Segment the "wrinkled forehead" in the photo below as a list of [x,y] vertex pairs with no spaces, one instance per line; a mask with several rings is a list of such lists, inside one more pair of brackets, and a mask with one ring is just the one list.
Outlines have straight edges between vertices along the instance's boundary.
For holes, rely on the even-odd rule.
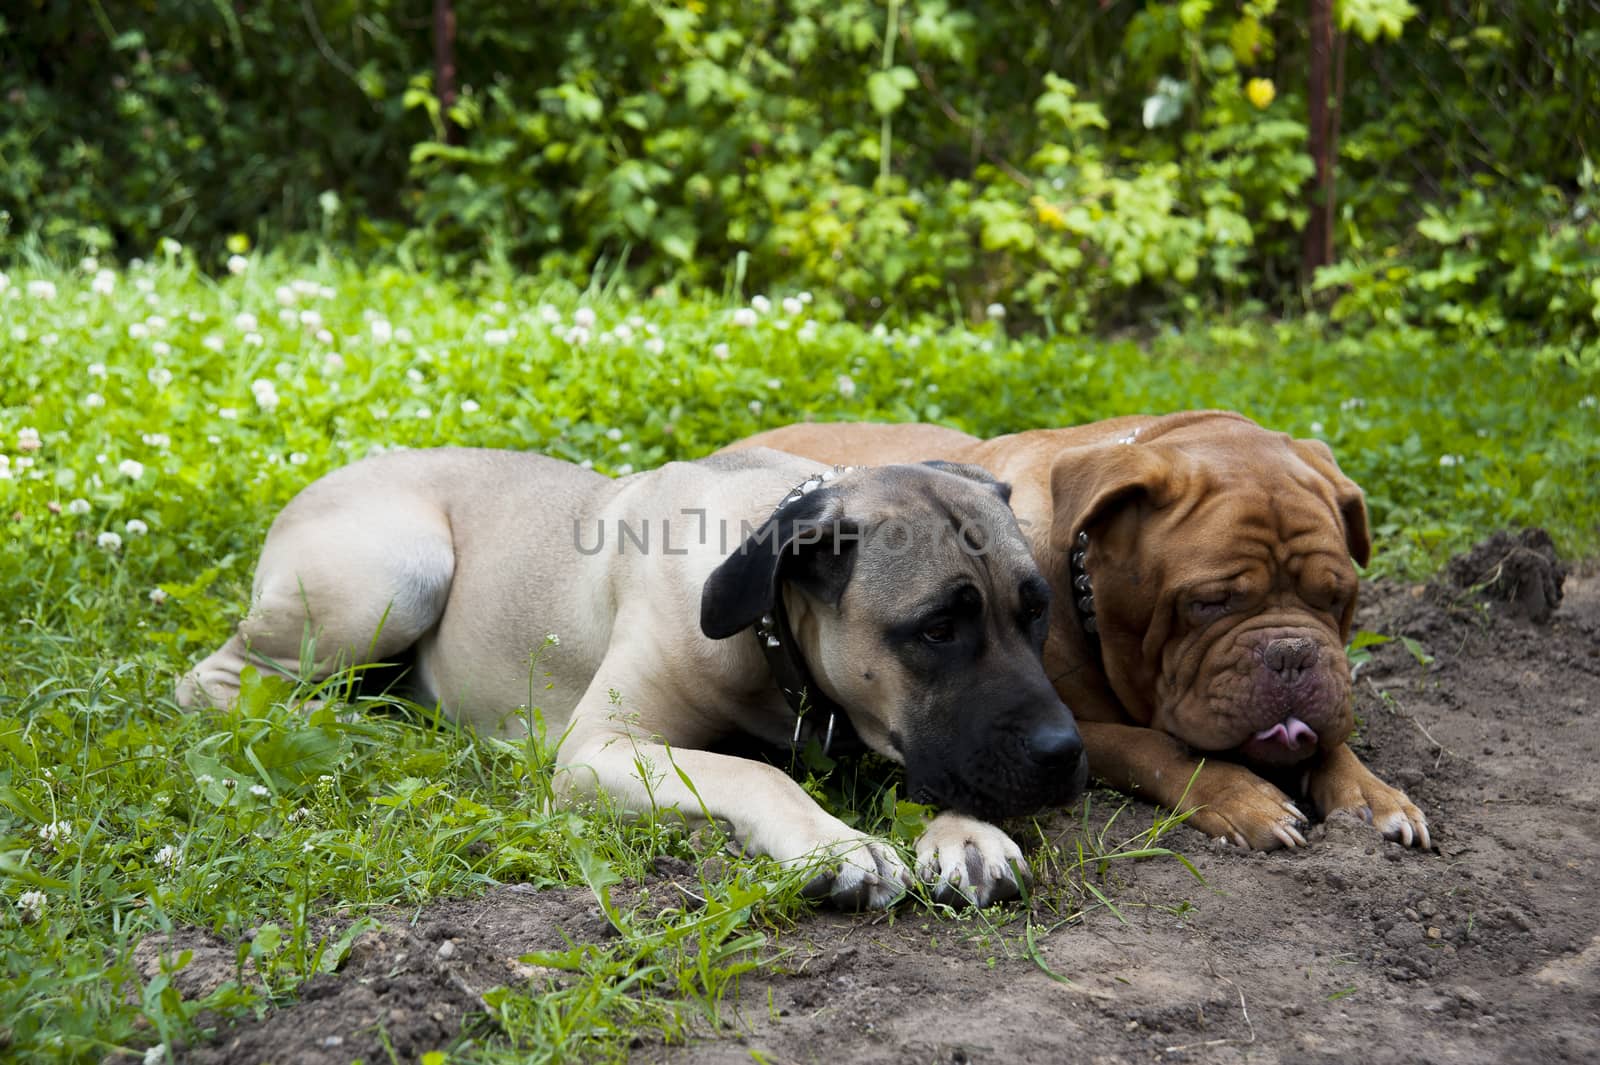
[[1219,574],[1223,571],[1298,569],[1313,559],[1336,569],[1353,569],[1340,512],[1330,487],[1323,480],[1285,476],[1247,482],[1239,480],[1216,482],[1181,512],[1170,516],[1175,525],[1162,536],[1183,544],[1184,550],[1167,559],[1167,565],[1177,570],[1201,574]]
[[990,487],[958,484],[955,489],[926,494],[905,494],[853,513],[863,532],[855,574],[856,581],[882,598],[920,597],[945,586],[970,583],[989,592],[1016,591],[1018,585],[1040,573],[1008,507]]

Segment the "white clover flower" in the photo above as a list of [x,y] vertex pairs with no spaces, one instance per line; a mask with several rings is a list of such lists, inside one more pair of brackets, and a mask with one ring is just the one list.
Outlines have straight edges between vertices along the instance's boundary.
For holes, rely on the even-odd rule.
[[1438,464],[1442,467],[1452,467],[1461,464],[1464,460],[1462,456],[1454,454],[1446,454],[1439,457]]
[[650,337],[644,344],[645,351],[653,356],[660,356],[664,353],[666,345],[664,341],[659,337]]
[[42,891],[33,890],[22,893],[17,897],[16,904],[19,920],[25,924],[37,923],[43,917],[47,904],[47,898]]
[[564,339],[569,346],[578,347],[586,346],[592,337],[589,329],[576,324],[565,333]]
[[626,343],[634,337],[634,329],[625,322],[616,324],[611,333],[618,342]]
[[795,317],[802,313],[804,304],[801,300],[793,296],[783,298],[781,305],[784,313],[792,317]]
[[342,356],[336,352],[328,352],[324,358],[324,368],[330,372],[338,372],[344,368],[345,362]]
[[91,290],[98,295],[110,295],[114,292],[116,284],[116,274],[108,269],[102,269],[97,272],[91,283]]
[[215,777],[207,773],[202,773],[195,778],[198,785],[205,787],[215,783]]
[[130,479],[137,480],[143,476],[145,469],[143,464],[133,459],[125,459],[117,465],[119,472]]
[[809,291],[803,291],[798,294],[798,297],[803,304],[809,304],[813,302],[813,294]]
[[33,452],[42,448],[42,441],[38,430],[33,427],[25,427],[18,430],[17,439],[17,447],[20,452]]
[[169,597],[168,593],[159,587],[151,589],[148,594],[148,598],[151,604],[158,607],[163,605],[168,601]]
[[254,314],[247,312],[242,312],[235,316],[234,321],[235,327],[241,331],[247,332],[254,331],[260,326],[257,318]]
[[421,370],[413,367],[406,371],[406,378],[413,383],[421,384],[424,380],[424,376]]
[[728,345],[724,344],[714,344],[711,349],[711,353],[720,359],[726,360],[728,356]]
[[159,332],[165,329],[169,323],[167,319],[160,315],[149,315],[145,321],[145,323],[151,332]]
[[784,387],[784,382],[776,378],[769,378],[766,383],[766,387],[770,390],[775,391],[781,391]]
[[286,819],[290,823],[300,823],[309,820],[314,816],[312,811],[305,807],[300,807],[289,814]]
[[176,846],[169,844],[159,849],[154,856],[153,861],[158,865],[173,869],[177,869],[181,864],[181,854]]
[[88,514],[91,510],[91,506],[87,500],[82,498],[74,498],[67,504],[66,509],[69,514],[77,516]]
[[43,845],[52,848],[69,843],[72,838],[73,832],[71,822],[58,820],[49,822],[39,828],[38,835]]
[[234,420],[238,418],[238,413],[237,409],[230,407],[222,407],[217,410],[217,415],[224,420]]
[[395,329],[395,339],[398,343],[408,345],[412,343],[414,339],[413,333],[408,327],[402,326]]
[[27,294],[32,298],[46,301],[55,299],[57,295],[57,289],[54,283],[48,280],[36,279],[28,282],[26,288]]
[[853,397],[856,391],[856,385],[852,377],[842,374],[836,378],[836,388],[839,394],[845,398],[849,398]]
[[164,433],[146,433],[141,435],[141,440],[145,445],[155,448],[164,449],[170,446],[171,441],[169,436]]
[[270,789],[261,784],[254,784],[249,789],[252,796],[259,798],[264,798],[270,795]]
[[496,328],[485,331],[483,341],[490,346],[504,346],[510,342],[512,334],[508,329]]
[[561,321],[561,316],[559,311],[553,306],[549,304],[542,304],[538,309],[537,314],[541,321],[548,325],[558,325]]
[[1579,402],[1579,407],[1593,409],[1600,405],[1600,398],[1592,394],[1584,396]]
[[260,347],[264,346],[264,339],[260,333],[254,332],[244,334],[243,341],[247,346]]
[[304,465],[309,459],[307,453],[296,451],[289,454],[288,459],[289,465],[297,466]]
[[558,634],[551,632],[546,634],[545,639],[545,644],[549,646],[560,646],[561,641]]
[[619,428],[614,427],[607,430],[605,434],[606,438],[613,442],[621,441],[623,437],[623,431]]
[[764,315],[770,312],[772,305],[770,300],[764,295],[759,294],[751,298],[751,307],[758,313]]
[[128,520],[125,524],[125,531],[132,537],[142,537],[148,534],[149,530],[147,523],[140,519],[135,518]]
[[131,339],[140,340],[147,338],[150,331],[148,326],[142,322],[134,322],[129,325],[127,330],[128,334]]
[[171,383],[173,376],[172,372],[164,366],[154,366],[147,373],[147,379],[158,388],[164,388]]
[[751,414],[759,417],[762,413],[764,406],[760,400],[751,400],[748,405]]
[[106,403],[105,398],[100,394],[96,392],[91,392],[84,396],[84,405],[91,409],[99,409],[104,407]]
[[800,340],[809,341],[815,337],[817,330],[817,323],[811,319],[807,319],[801,326],[796,335]]
[[226,266],[230,274],[237,276],[241,275],[249,269],[250,264],[248,259],[243,256],[238,254],[234,254],[229,257],[226,263]]
[[214,334],[205,337],[202,341],[202,346],[208,350],[215,353],[221,353],[224,349],[224,341],[222,337]]
[[1007,312],[1004,305],[997,302],[989,304],[986,308],[985,313],[988,318],[992,320],[1003,320],[1006,316]]
[[[155,282],[150,278],[141,276],[135,279],[135,286],[138,291],[143,294],[149,295],[154,292]],[[142,268],[143,264],[141,261],[136,259],[129,263],[130,269],[137,270]]]
[[111,531],[106,531],[99,534],[97,542],[98,547],[109,554],[119,553],[122,546],[122,539],[120,535]]
[[632,442],[623,442],[618,445],[618,453],[625,454],[631,453],[632,447]]
[[170,355],[172,351],[171,345],[164,341],[156,341],[152,346],[152,353],[159,358],[164,358]]
[[586,330],[592,329],[596,322],[596,315],[593,310],[587,307],[579,307],[574,313],[574,324]]
[[0,480],[11,480],[14,476],[10,467],[10,457],[0,453]]
[[386,344],[392,341],[394,334],[394,329],[391,323],[384,319],[376,319],[370,323],[369,330],[373,341],[380,344]]
[[299,313],[299,320],[301,325],[311,329],[319,329],[323,324],[323,317],[319,311],[312,309],[307,309]]
[[255,399],[258,406],[262,411],[271,412],[279,406],[280,396],[274,391],[263,391],[255,393]]
[[20,456],[15,459],[15,469],[22,470],[32,468],[34,464],[34,459],[30,456]]
[[587,470],[592,470],[594,467],[594,463],[592,459],[585,458],[579,464],[580,468]]
[[475,400],[470,398],[461,401],[460,406],[461,413],[472,414],[480,411],[480,404]]
[[738,327],[747,328],[757,325],[758,317],[756,311],[752,308],[745,307],[735,310],[732,316],[732,324]]
[[1323,434],[1325,428],[1323,423],[1319,421],[1314,421],[1309,426],[1310,432],[1317,435]]
[[433,418],[433,413],[430,408],[426,406],[422,406],[417,409],[414,415],[416,418],[425,420]]
[[298,297],[294,289],[286,285],[276,287],[274,294],[276,300],[281,306],[288,307],[294,305],[297,301]]
[[634,471],[634,466],[630,463],[623,463],[615,469],[618,477],[631,475]]
[[98,377],[103,379],[106,375],[106,364],[102,362],[91,362],[88,369],[85,371],[91,377]]
[[315,334],[315,339],[320,343],[325,345],[330,344],[334,341],[334,334],[329,330],[325,328],[320,328]]
[[9,288],[11,283],[9,276],[2,272],[0,272],[0,292],[4,292]]

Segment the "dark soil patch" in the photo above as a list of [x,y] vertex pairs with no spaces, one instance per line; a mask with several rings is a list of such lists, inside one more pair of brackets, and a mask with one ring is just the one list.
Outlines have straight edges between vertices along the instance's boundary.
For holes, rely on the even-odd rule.
[[[1562,599],[1560,566],[1534,536],[1484,544],[1431,587],[1381,583],[1368,587],[1358,627],[1414,640],[1431,660],[1423,663],[1399,639],[1379,647],[1357,677],[1358,751],[1379,775],[1404,787],[1427,813],[1439,851],[1423,854],[1388,843],[1351,818],[1316,827],[1307,850],[1245,855],[1181,828],[1165,840],[1200,868],[1204,887],[1170,859],[1116,866],[1096,883],[1116,904],[1054,929],[1044,903],[1035,901],[1036,947],[1029,956],[1019,907],[955,917],[909,908],[889,916],[816,915],[778,938],[788,953],[775,969],[745,978],[722,1028],[684,1045],[640,1047],[639,1060],[671,1062],[1363,1062],[1593,1061],[1600,1056],[1600,914],[1591,885],[1600,868],[1600,574],[1570,576]],[[587,892],[502,889],[482,899],[444,902],[369,937],[338,975],[311,981],[298,1004],[228,1030],[192,1060],[221,1063],[387,1061],[375,1032],[384,1025],[402,1060],[449,1042],[474,1011],[476,995],[491,985],[539,978],[519,968],[520,953],[605,935],[606,925]],[[1153,808],[1133,801],[1112,826],[1119,839],[1150,823]],[[1521,574],[1494,599],[1468,592],[1496,567]],[[1101,791],[1092,795],[1090,825],[1101,825],[1125,800]],[[1082,823],[1064,815],[1046,829],[1070,854]]]

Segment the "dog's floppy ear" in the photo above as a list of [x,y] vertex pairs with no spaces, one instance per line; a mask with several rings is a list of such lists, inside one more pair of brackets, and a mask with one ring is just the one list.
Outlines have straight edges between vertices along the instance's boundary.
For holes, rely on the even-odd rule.
[[701,629],[708,638],[720,640],[744,630],[773,609],[781,581],[800,581],[830,601],[838,602],[852,571],[859,529],[845,517],[842,494],[832,487],[819,487],[779,509],[713,571],[702,590]]
[[1321,440],[1295,439],[1292,444],[1296,454],[1332,484],[1336,501],[1343,523],[1348,550],[1352,558],[1363,568],[1369,563],[1371,551],[1371,539],[1363,492],[1339,467],[1330,448]]
[[1058,550],[1070,551],[1072,538],[1080,531],[1098,523],[1122,507],[1144,498],[1158,506],[1171,497],[1174,483],[1178,476],[1177,459],[1167,448],[1129,443],[1109,449],[1100,445],[1066,449],[1057,455],[1051,470],[1052,514],[1052,541]]
[[998,479],[986,469],[975,464],[957,463],[942,460],[931,460],[923,463],[923,465],[991,487],[1004,503],[1009,505],[1012,492],[1011,485]]

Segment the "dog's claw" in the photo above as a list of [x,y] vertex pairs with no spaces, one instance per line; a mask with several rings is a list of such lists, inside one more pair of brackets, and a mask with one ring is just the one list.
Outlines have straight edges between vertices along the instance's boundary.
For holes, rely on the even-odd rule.
[[917,842],[917,878],[931,887],[935,901],[949,905],[970,905],[982,908],[992,903],[1016,897],[1032,877],[1019,847],[994,825],[961,815],[946,812],[934,818]]
[[842,909],[884,909],[896,904],[913,884],[909,872],[889,843],[863,836],[853,840],[841,840],[830,848],[834,856],[832,863],[805,884],[800,893],[806,899],[827,899],[829,903]]
[[1286,801],[1283,806],[1293,817],[1298,824],[1307,825],[1310,823],[1310,818],[1305,814],[1292,802]]

